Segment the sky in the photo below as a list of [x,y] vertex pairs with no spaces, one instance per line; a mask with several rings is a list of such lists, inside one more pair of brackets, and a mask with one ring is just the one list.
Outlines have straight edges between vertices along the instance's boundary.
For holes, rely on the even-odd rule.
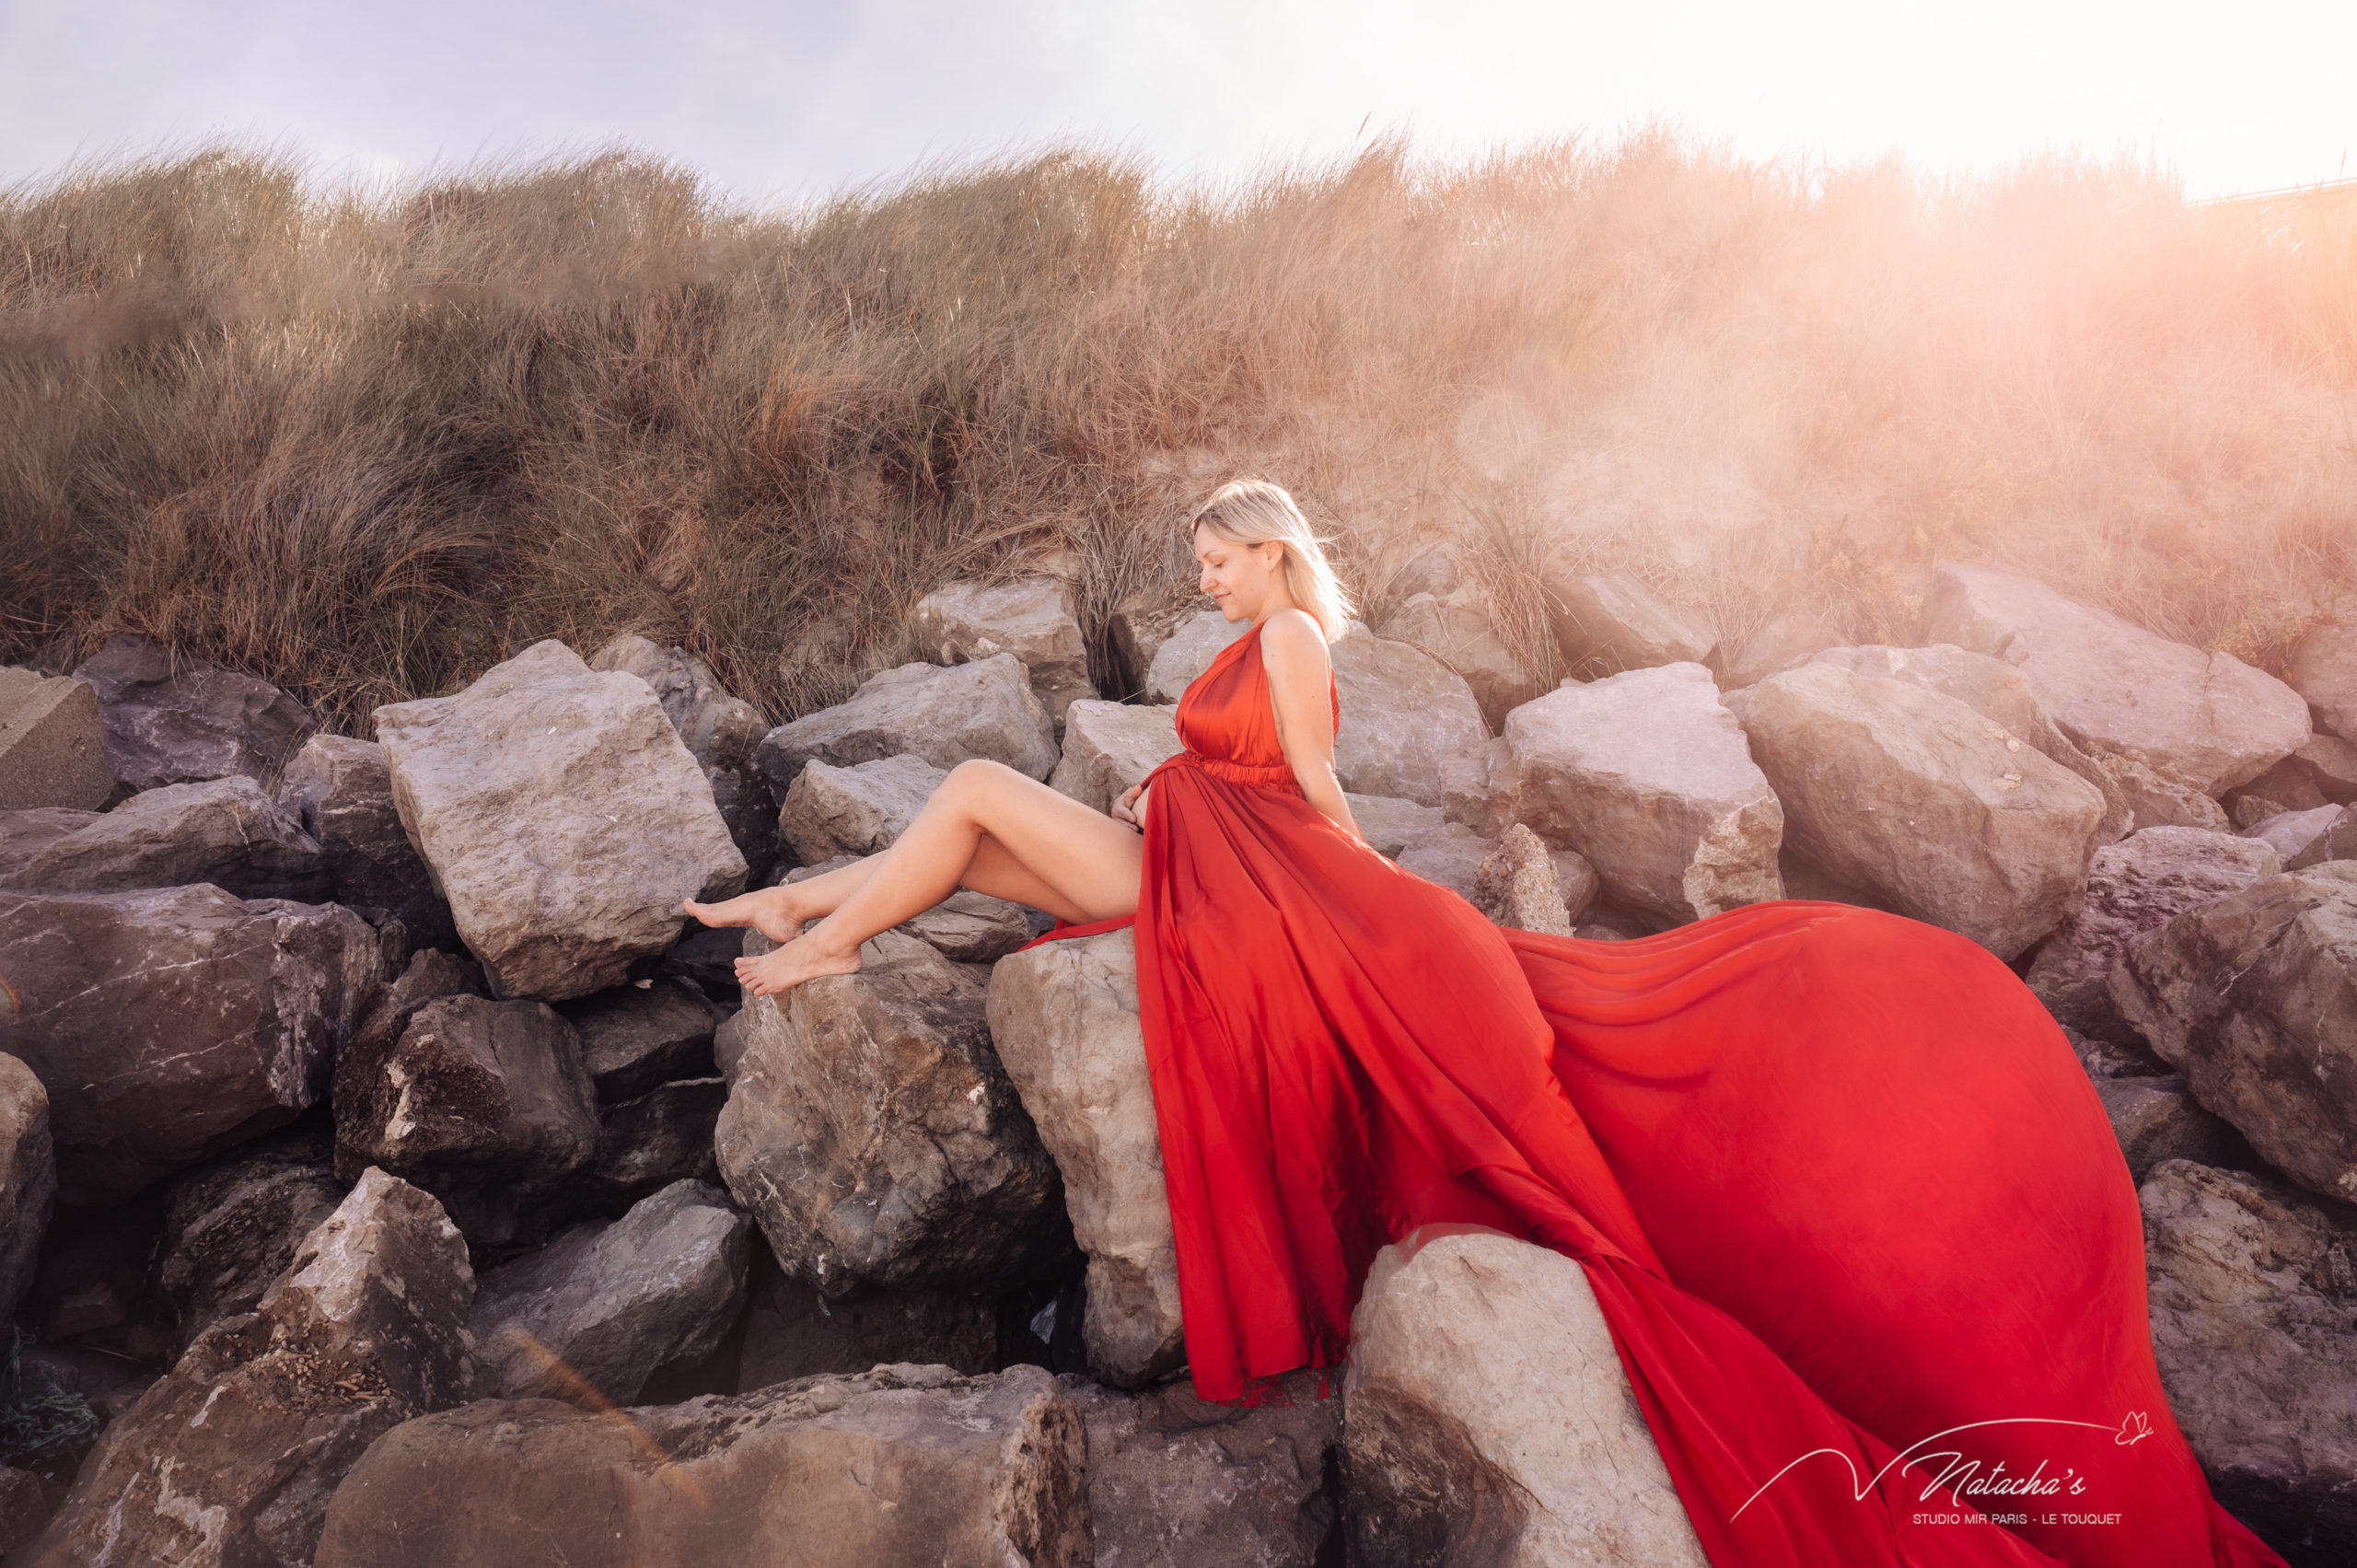
[[1898,153],[1925,170],[1969,172],[2050,148],[2146,155],[2177,170],[2196,197],[2357,177],[2357,4],[1973,0],[1937,5],[1826,0],[1102,0],[668,1],[664,4],[423,0],[401,6],[236,0],[0,0],[0,185],[49,177],[75,162],[226,138],[285,146],[323,180],[409,178],[435,168],[630,145],[683,162],[744,202],[782,206],[910,170],[1075,139],[1132,149],[1170,180],[1237,180],[1272,161],[1339,158],[1379,131],[1405,132],[1416,152],[1443,157],[1570,133],[1605,140],[1635,124],[1662,122],[1752,156],[1849,162]]

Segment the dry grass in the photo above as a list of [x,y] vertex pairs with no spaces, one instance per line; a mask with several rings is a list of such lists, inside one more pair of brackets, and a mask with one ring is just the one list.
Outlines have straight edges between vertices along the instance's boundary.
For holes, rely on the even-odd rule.
[[1387,577],[1426,538],[1457,535],[1527,641],[1544,625],[1532,573],[1625,564],[1736,631],[1789,604],[1839,617],[1860,637],[1905,636],[1928,561],[1963,556],[2015,563],[2168,633],[2269,660],[2328,587],[2349,579],[2357,468],[2357,203],[2195,208],[2150,168],[2052,160],[1945,187],[1887,166],[1828,171],[1748,164],[1655,134],[1608,145],[1544,145],[1433,167],[1389,142],[1339,166],[1279,169],[1229,190],[1164,190],[1140,164],[1080,149],[911,177],[785,215],[729,210],[684,170],[632,155],[458,175],[397,192],[319,192],[284,158],[236,149],[68,172],[0,195],[0,659],[64,664],[124,627],[280,681],[354,732],[376,703],[448,689],[533,638],[560,634],[585,650],[624,628],[688,645],[777,718],[839,698],[860,668],[896,659],[910,600],[951,575],[1043,563],[1074,574],[1090,621],[1130,594],[1187,591],[1171,525],[1191,500],[1240,470],[1280,479],[1341,539],[1345,575],[1379,612]]

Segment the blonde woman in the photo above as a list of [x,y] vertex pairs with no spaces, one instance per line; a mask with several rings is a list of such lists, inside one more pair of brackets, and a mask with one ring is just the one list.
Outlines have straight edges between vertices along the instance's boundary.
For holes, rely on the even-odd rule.
[[2102,1108],[2059,1029],[2019,980],[1989,952],[1957,935],[1881,912],[1797,900],[1749,905],[1633,943],[1594,943],[1495,928],[1454,893],[1405,873],[1363,842],[1332,768],[1339,704],[1327,647],[1349,612],[1317,539],[1282,488],[1248,480],[1222,487],[1190,518],[1202,589],[1246,631],[1188,688],[1175,715],[1182,749],[1104,817],[993,762],[961,763],[891,849],[830,875],[691,912],[713,924],[755,924],[786,945],[738,969],[759,996],[858,967],[858,945],[965,886],[1048,911],[1073,935],[1133,924],[1141,1018],[1178,1255],[1189,1367],[1201,1398],[1254,1403],[1287,1371],[1341,1363],[1356,1299],[1379,1249],[1492,1231],[1577,1260],[1705,1556],[1746,1568],[1910,1563],[2231,1568],[2283,1562],[2217,1504],[2168,1409],[2150,1343],[2138,1199]]

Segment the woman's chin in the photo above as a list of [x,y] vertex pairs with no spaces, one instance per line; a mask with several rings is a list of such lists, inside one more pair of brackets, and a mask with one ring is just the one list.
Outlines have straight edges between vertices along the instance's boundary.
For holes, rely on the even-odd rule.
[[1241,610],[1232,601],[1215,601],[1215,606],[1225,621],[1232,622],[1243,618]]

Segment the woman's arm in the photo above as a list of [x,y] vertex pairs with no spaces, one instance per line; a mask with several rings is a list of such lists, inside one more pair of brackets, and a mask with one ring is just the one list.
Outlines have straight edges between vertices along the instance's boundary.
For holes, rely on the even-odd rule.
[[1333,768],[1333,712],[1330,684],[1331,659],[1316,621],[1305,611],[1289,608],[1272,615],[1261,630],[1260,652],[1269,679],[1280,744],[1308,801],[1355,840],[1364,842]]

